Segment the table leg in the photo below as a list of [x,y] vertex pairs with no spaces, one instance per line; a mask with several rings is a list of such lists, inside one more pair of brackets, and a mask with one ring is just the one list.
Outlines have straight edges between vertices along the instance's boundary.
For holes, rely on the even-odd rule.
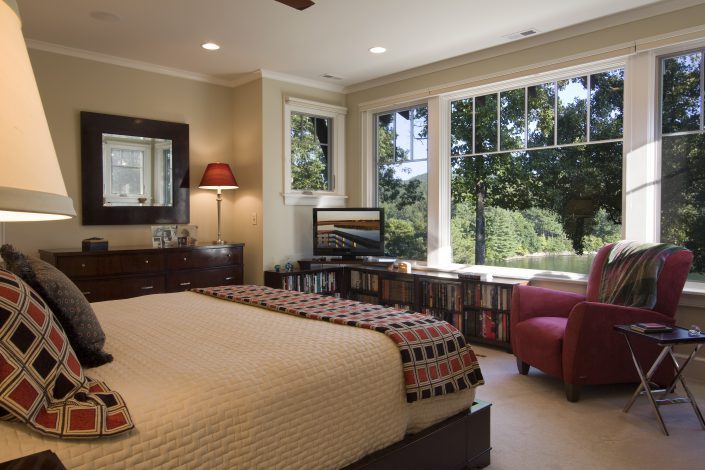
[[664,347],[646,375],[644,373],[640,363],[634,351],[628,336],[625,334],[624,336],[633,360],[635,367],[640,379],[641,383],[638,387],[623,410],[626,414],[627,413],[643,389],[658,419],[660,425],[663,432],[668,436],[669,434],[652,393],[648,382],[653,375],[660,364],[668,354],[671,348],[670,346]]
[[705,429],[705,421],[696,401],[686,384],[685,377],[683,376],[683,372],[689,363],[701,348],[703,344],[698,342],[695,346],[691,354],[687,358],[681,367],[678,363],[674,354],[671,354],[672,360],[676,368],[677,374],[673,381],[679,380],[700,423],[702,429]]

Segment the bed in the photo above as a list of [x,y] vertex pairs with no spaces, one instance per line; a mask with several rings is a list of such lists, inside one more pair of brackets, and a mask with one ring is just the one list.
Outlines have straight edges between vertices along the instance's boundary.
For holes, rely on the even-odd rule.
[[[68,468],[331,468],[374,468],[384,462],[387,454],[413,455],[414,449],[427,453],[437,440],[462,447],[464,463],[489,464],[489,407],[478,413],[467,412],[475,400],[475,388],[410,403],[406,403],[399,350],[389,338],[377,332],[306,319],[189,292],[147,296],[92,304],[107,337],[105,349],[114,355],[114,362],[86,371],[86,375],[104,381],[124,397],[136,426],[134,430],[116,437],[96,440],[60,440],[40,435],[19,423],[0,423],[0,462],[51,448]],[[478,427],[477,436],[465,435],[474,427]]]

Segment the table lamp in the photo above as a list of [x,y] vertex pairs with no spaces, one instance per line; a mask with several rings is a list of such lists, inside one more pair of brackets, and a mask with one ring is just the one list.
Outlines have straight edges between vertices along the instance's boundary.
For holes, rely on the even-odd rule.
[[14,0],[0,0],[0,104],[0,140],[2,147],[0,155],[0,221],[33,221],[66,219],[76,215],[72,200],[68,197],[24,40],[17,6]]
[[228,189],[237,189],[239,186],[228,164],[216,162],[208,164],[199,185],[199,189],[212,189],[217,190],[217,239],[214,244],[223,244],[226,242],[221,239],[221,203],[222,199],[221,190]]

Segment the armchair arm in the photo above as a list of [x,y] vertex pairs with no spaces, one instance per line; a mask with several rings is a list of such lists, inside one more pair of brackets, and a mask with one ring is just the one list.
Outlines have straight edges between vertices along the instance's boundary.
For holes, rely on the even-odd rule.
[[640,308],[593,302],[581,302],[572,309],[568,318],[563,346],[563,354],[564,382],[576,384],[582,383],[586,377],[610,370],[617,370],[621,367],[615,367],[615,362],[624,362],[623,369],[631,371],[633,367],[622,335],[613,329],[613,325],[641,322],[657,322],[669,325],[675,324],[674,319],[655,311]]
[[533,317],[542,316],[552,316],[567,317],[574,306],[585,299],[585,295],[569,292],[559,291],[545,288],[521,285],[517,285],[513,287],[511,313],[513,323],[516,318],[517,323]]

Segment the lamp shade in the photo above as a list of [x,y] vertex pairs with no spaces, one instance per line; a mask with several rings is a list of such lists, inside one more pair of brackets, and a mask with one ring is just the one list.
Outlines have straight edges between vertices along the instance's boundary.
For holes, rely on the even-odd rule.
[[229,164],[223,163],[209,163],[204,173],[198,188],[205,189],[237,189],[239,186],[230,168]]
[[0,0],[0,200],[0,221],[24,221],[65,219],[76,215],[72,200],[68,197],[42,105],[21,29],[21,25],[14,0]]

